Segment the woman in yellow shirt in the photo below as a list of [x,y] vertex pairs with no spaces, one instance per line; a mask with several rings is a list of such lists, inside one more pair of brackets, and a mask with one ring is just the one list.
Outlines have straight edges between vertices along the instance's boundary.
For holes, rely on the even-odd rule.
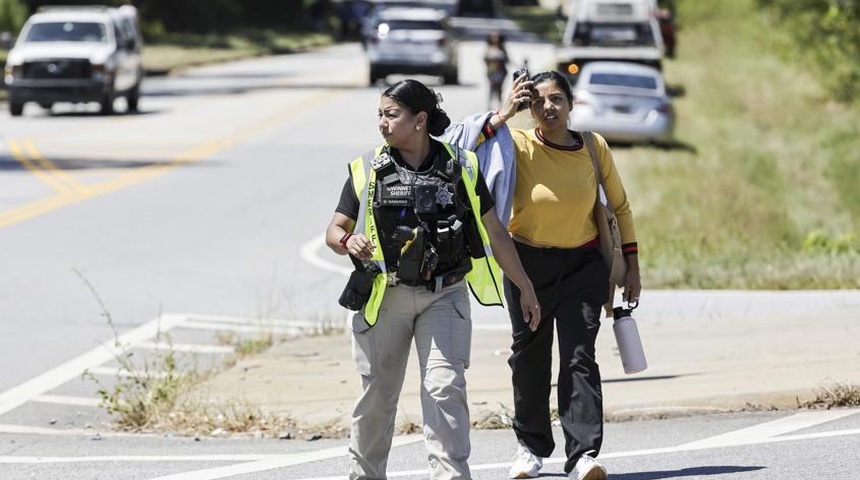
[[[511,478],[537,478],[543,458],[550,456],[555,447],[551,427],[549,401],[551,386],[553,319],[558,333],[559,368],[558,385],[558,411],[565,439],[566,461],[564,469],[572,480],[598,480],[607,478],[606,470],[595,459],[600,450],[603,436],[603,414],[600,372],[595,359],[595,343],[601,319],[602,306],[608,301],[609,274],[598,249],[598,232],[592,213],[596,197],[597,181],[592,162],[581,133],[567,129],[574,100],[569,83],[560,73],[551,71],[517,79],[503,108],[489,119],[487,132],[492,132],[517,113],[520,102],[527,102],[537,127],[531,129],[510,129],[514,143],[516,170],[512,215],[509,227],[520,257],[537,293],[542,312],[541,324],[533,332],[520,315],[518,287],[505,279],[505,292],[513,329],[512,354],[509,361],[512,371],[515,413],[513,425],[519,444],[510,473]],[[631,210],[608,145],[600,135],[594,134],[596,150],[606,186],[608,199],[618,218],[627,268],[623,298],[627,302],[637,302],[641,291],[636,240]]]

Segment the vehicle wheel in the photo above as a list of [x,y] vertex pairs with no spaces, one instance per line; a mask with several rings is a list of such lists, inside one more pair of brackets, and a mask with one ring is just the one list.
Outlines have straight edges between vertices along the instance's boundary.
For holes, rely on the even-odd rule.
[[139,104],[139,94],[140,96],[139,86],[135,86],[132,90],[126,97],[127,103],[127,107],[129,112],[138,112]]
[[443,80],[444,84],[449,85],[456,85],[458,82],[458,77],[459,77],[457,69],[444,73]]
[[9,99],[9,111],[11,116],[16,117],[21,116],[23,112],[24,102],[20,101],[21,100]]
[[51,102],[40,102],[39,104],[41,108],[46,109],[44,110],[49,110],[53,107],[53,103]]
[[100,103],[101,110],[101,114],[106,115],[112,115],[114,112],[114,101],[115,97],[112,93],[108,93],[107,92]]

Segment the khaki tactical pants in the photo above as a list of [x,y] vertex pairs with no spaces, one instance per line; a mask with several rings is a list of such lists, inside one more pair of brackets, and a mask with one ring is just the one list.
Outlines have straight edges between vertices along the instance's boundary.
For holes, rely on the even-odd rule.
[[466,283],[462,281],[434,293],[425,288],[400,285],[386,289],[376,325],[369,327],[360,312],[353,316],[353,353],[363,390],[354,407],[350,443],[350,480],[372,480],[385,479],[388,458],[393,436],[397,406],[404,379],[411,342],[415,343],[421,378],[421,397],[425,442],[429,455],[430,479],[435,480],[469,480],[470,473],[467,461],[470,454],[470,422],[466,391],[465,371],[469,363],[471,336],[470,306]]

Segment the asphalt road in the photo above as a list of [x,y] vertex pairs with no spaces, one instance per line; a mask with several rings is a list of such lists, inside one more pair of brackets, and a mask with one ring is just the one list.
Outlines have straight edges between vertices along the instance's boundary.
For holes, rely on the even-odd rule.
[[[860,410],[849,411],[745,413],[608,424],[601,458],[613,480],[714,479],[798,480],[829,478],[844,480],[856,480],[858,463],[856,453],[860,447]],[[202,439],[136,436],[68,436],[4,435],[0,452],[0,477],[8,480],[39,479],[91,479],[210,480],[227,478],[239,480],[343,480],[346,467],[346,440],[307,440]],[[515,440],[510,430],[473,431],[473,451],[470,462],[473,480],[506,479]],[[397,437],[389,462],[389,478],[426,479],[426,455],[420,435]],[[563,461],[559,446],[556,453],[546,461],[541,478],[566,478],[562,471]],[[558,445],[562,445],[560,430],[556,429]]]

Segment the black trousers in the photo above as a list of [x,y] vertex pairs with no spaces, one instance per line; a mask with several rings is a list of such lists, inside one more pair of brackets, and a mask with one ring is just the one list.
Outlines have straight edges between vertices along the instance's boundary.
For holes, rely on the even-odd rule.
[[595,356],[595,343],[600,325],[602,306],[609,298],[608,271],[597,248],[538,248],[515,242],[520,258],[537,294],[543,317],[537,331],[532,332],[524,322],[519,300],[520,290],[505,277],[504,288],[512,326],[512,353],[508,361],[512,371],[515,417],[512,425],[519,441],[540,457],[549,457],[555,448],[551,426],[549,401],[551,390],[553,328],[554,318],[558,339],[559,372],[557,382],[558,412],[564,435],[566,456],[565,472],[570,472],[581,455],[586,452],[599,453],[603,437],[603,409],[601,379]]

